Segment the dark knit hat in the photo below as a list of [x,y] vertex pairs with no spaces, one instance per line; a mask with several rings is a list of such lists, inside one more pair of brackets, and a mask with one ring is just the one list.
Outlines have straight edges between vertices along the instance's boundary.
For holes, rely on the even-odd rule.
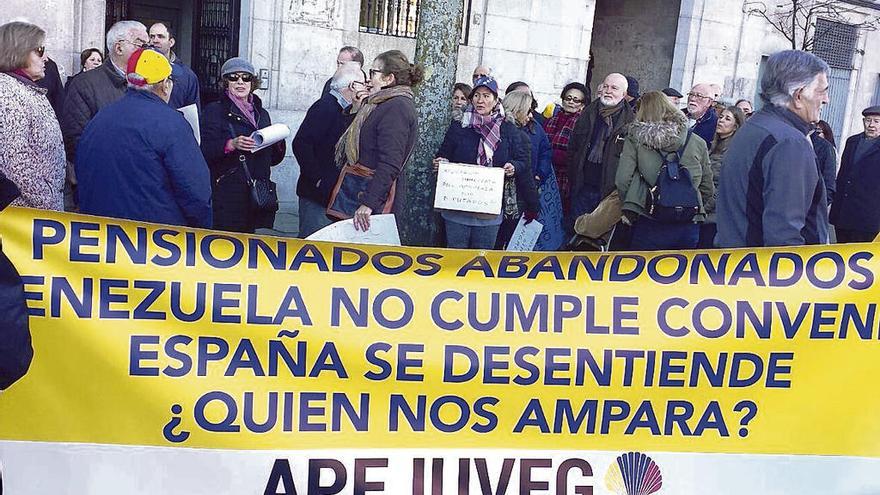
[[639,88],[639,84],[638,80],[631,76],[625,76],[628,84],[627,95],[633,98],[639,98],[640,96]]

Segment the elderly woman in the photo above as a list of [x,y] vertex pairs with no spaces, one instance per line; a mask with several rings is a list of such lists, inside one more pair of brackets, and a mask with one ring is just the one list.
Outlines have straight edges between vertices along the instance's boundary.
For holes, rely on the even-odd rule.
[[252,93],[261,85],[253,65],[243,58],[235,57],[226,61],[220,69],[225,90],[220,100],[204,107],[201,119],[201,148],[211,171],[214,229],[236,232],[252,233],[258,228],[269,228],[273,226],[278,205],[276,197],[267,204],[259,204],[252,196],[252,182],[259,181],[274,193],[274,184],[269,179],[271,174],[270,169],[282,161],[286,151],[285,140],[254,152],[257,143],[250,137],[255,131],[271,125],[271,120],[260,99]]
[[65,174],[65,156],[60,127],[54,112],[46,96],[46,91],[34,83],[44,77],[46,58],[44,45],[45,32],[37,26],[22,22],[12,22],[0,26],[0,172],[17,185],[22,194],[12,204],[29,207],[56,210],[63,210],[63,189]]
[[562,111],[549,118],[544,125],[544,129],[549,139],[552,149],[552,162],[554,167],[562,202],[563,213],[568,213],[570,209],[570,195],[568,175],[568,164],[567,160],[569,141],[573,130],[578,119],[588,102],[586,100],[589,90],[581,83],[573,82],[565,86],[561,92],[562,104]]
[[[551,160],[552,152],[548,138],[542,127],[534,121],[534,100],[530,93],[513,90],[506,93],[502,103],[505,112],[529,140],[531,163],[531,174],[517,174],[516,191],[519,210],[524,211],[535,210],[535,200],[539,211],[538,219],[543,226],[542,231],[534,248],[535,251],[554,251],[559,249],[565,239],[562,223],[561,202],[557,183]],[[496,248],[505,247],[517,223],[515,223],[506,232],[504,223],[498,239],[504,243],[497,243]],[[532,185],[528,184],[533,176],[536,182],[538,197],[533,200]]]
[[[714,191],[707,147],[704,140],[688,129],[687,120],[683,113],[673,106],[662,92],[653,91],[643,95],[635,120],[631,125],[622,151],[616,176],[616,185],[622,202],[623,222],[632,225],[632,238],[630,246],[632,250],[667,250],[696,248],[699,236],[699,227],[696,222],[702,221],[705,216],[703,205],[711,201]],[[656,212],[652,215],[648,199],[652,190],[659,183],[664,161],[673,158],[678,153],[680,166],[688,171],[695,193],[697,208],[690,217],[662,218]]]
[[[455,118],[448,129],[434,161],[435,166],[444,161],[490,167],[503,167],[506,178],[524,174],[519,182],[525,184],[532,176],[528,141],[515,124],[505,118],[505,113],[499,101],[497,82],[489,76],[477,78],[468,106],[462,115]],[[484,215],[458,211],[442,211],[445,223],[448,248],[492,249],[495,245],[500,226],[504,217],[503,213],[488,218]],[[525,210],[527,222],[537,218],[536,210]],[[532,195],[535,186],[532,180]]]
[[455,83],[453,87],[452,102],[452,106],[454,110],[463,110],[467,105],[469,96],[472,90],[470,85],[463,83]]
[[[375,212],[389,211],[403,202],[394,200],[398,189],[403,190],[402,184],[398,181],[415,145],[417,136],[417,116],[413,98],[413,88],[423,80],[424,72],[421,66],[411,64],[405,55],[396,49],[382,53],[375,58],[369,71],[368,95],[363,101],[352,124],[341,137],[336,148],[336,165],[343,166],[343,176],[351,175],[348,171],[356,168],[369,176],[369,180],[350,183],[351,187],[341,188],[338,196],[331,199],[331,208],[353,218],[355,228],[364,231],[369,230],[371,215]],[[338,205],[357,205],[353,213]]]
[[711,201],[707,201],[704,205],[706,220],[700,227],[700,235],[698,247],[708,249],[714,247],[714,238],[717,231],[715,207],[720,181],[724,156],[735,133],[744,125],[746,117],[743,111],[737,106],[728,106],[720,112],[715,135],[709,153],[710,167],[713,173],[713,180],[715,191]]

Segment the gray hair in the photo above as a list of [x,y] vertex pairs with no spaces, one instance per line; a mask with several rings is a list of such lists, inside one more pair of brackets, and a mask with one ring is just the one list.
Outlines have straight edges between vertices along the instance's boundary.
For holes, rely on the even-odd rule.
[[141,22],[130,20],[124,20],[116,23],[108,30],[106,37],[106,45],[108,53],[112,53],[114,45],[121,41],[128,40],[131,30],[140,29],[146,31],[146,27]]
[[41,46],[45,40],[45,31],[32,23],[13,21],[0,26],[0,72],[9,72],[27,67],[29,63],[30,53]]
[[361,68],[364,64],[364,58],[363,54],[359,48],[352,46],[345,46],[340,49],[339,53],[347,53],[351,55],[353,62],[357,62]]
[[334,90],[339,91],[347,87],[354,81],[364,81],[365,77],[364,73],[360,65],[356,62],[352,61],[345,63],[337,69],[330,82],[330,88]]
[[793,101],[793,95],[798,89],[808,86],[821,73],[827,74],[830,70],[828,64],[813,54],[798,50],[787,50],[773,54],[767,61],[761,81],[761,91],[760,96],[764,103],[776,106],[785,107]]

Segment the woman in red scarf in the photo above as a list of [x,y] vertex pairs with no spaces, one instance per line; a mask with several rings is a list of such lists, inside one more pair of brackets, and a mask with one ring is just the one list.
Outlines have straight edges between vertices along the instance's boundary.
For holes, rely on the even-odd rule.
[[577,121],[586,104],[587,89],[582,83],[573,82],[565,86],[561,94],[562,102],[561,110],[545,122],[544,129],[550,141],[552,149],[552,160],[562,200],[563,214],[567,215],[570,210],[570,192],[568,174],[567,154],[570,137]]

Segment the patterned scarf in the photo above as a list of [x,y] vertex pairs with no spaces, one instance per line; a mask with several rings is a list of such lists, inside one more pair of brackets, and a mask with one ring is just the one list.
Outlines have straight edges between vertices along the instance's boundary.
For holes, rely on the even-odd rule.
[[479,165],[486,166],[492,166],[492,159],[495,151],[500,140],[500,128],[502,123],[505,119],[505,114],[502,106],[499,102],[489,115],[484,116],[477,113],[474,109],[472,105],[468,105],[463,114],[462,121],[462,127],[468,127],[473,128],[478,131],[481,137],[477,156]]
[[366,98],[352,123],[338,141],[335,148],[335,158],[337,167],[341,168],[346,165],[352,165],[358,163],[361,128],[366,120],[379,104],[398,96],[414,99],[414,95],[411,87],[403,85],[389,86]]
[[563,151],[568,149],[569,141],[577,120],[580,116],[582,112],[572,113],[568,113],[561,111],[545,122],[544,129],[547,134],[553,149]]
[[227,89],[226,94],[228,97],[242,113],[243,116],[253,125],[255,129],[258,129],[255,116],[255,111],[253,103],[253,95],[249,94],[246,98],[239,98]]

